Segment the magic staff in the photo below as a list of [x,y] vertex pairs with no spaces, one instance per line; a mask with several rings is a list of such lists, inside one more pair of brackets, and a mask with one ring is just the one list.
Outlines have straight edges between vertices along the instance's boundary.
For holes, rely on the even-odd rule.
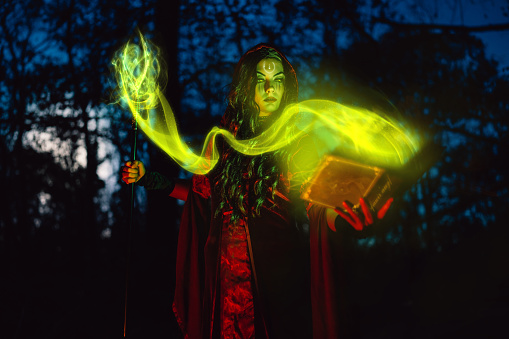
[[[158,100],[155,94],[166,84],[166,75],[164,62],[160,57],[160,53],[158,48],[145,39],[143,35],[138,30],[138,35],[128,41],[122,48],[118,50],[113,59],[112,63],[116,80],[116,86],[114,92],[114,102],[127,105],[133,115],[132,126],[132,136],[131,161],[135,162],[136,158],[138,124],[139,116],[144,114],[155,108],[158,104]],[[134,219],[135,183],[130,183],[130,208],[128,241],[126,255],[125,299],[124,320],[124,336],[126,338],[128,294],[131,254],[133,246],[134,232]]]
[[[127,316],[128,294],[129,279],[131,258],[131,253],[133,245],[134,224],[134,220],[133,216],[134,212],[135,192],[135,182],[130,184],[130,209],[129,220],[128,241],[126,257],[126,264],[125,287],[124,310],[124,328],[123,333],[124,339],[126,336]],[[137,123],[135,119],[133,119],[132,128],[133,139],[132,143],[131,154],[131,161],[136,161],[137,137]]]

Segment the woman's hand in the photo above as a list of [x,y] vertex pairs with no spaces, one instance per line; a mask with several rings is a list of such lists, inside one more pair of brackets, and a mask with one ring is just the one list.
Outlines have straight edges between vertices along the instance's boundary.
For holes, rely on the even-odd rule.
[[[366,226],[372,225],[374,221],[370,211],[365,202],[362,196],[359,201],[362,210],[362,214],[354,212],[350,206],[345,202],[343,202],[343,206],[348,212],[348,214],[345,213],[338,208],[333,210],[338,214],[357,230],[362,230]],[[387,200],[387,201],[377,213],[377,217],[380,221],[384,217],[386,213],[393,201],[393,197]]]
[[123,181],[127,184],[134,183],[138,181],[144,176],[146,172],[144,164],[140,161],[136,160],[134,161],[127,161],[121,168],[121,173],[122,181]]

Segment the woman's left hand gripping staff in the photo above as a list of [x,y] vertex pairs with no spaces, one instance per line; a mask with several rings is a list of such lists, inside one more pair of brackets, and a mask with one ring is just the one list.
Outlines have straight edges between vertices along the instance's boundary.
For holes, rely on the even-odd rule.
[[[346,210],[349,213],[347,214],[339,208],[334,209],[335,212],[344,219],[357,230],[359,231],[363,230],[364,226],[368,226],[373,224],[374,220],[372,215],[363,198],[361,197],[359,201],[361,207],[362,213],[356,213],[347,202],[343,202],[343,206]],[[389,198],[385,204],[379,209],[377,213],[377,217],[380,221],[383,218],[391,205],[393,201],[393,198]]]

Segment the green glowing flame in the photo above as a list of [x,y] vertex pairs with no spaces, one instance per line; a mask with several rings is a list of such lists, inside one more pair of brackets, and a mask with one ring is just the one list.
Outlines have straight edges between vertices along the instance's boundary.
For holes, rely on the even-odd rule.
[[[140,47],[130,42],[119,52],[114,62],[119,90],[119,101],[127,102],[139,126],[149,138],[185,169],[193,173],[206,174],[218,163],[219,153],[215,145],[215,138],[221,134],[231,146],[239,152],[251,156],[273,151],[289,145],[305,133],[314,136],[319,154],[339,152],[344,156],[359,159],[368,164],[391,168],[397,168],[406,163],[421,147],[422,142],[417,135],[408,131],[398,122],[365,109],[347,106],[327,100],[309,100],[286,107],[279,118],[259,136],[249,140],[238,140],[228,131],[215,126],[206,137],[201,153],[197,154],[181,140],[172,110],[162,92],[159,82],[162,61],[158,60],[157,49],[140,34]],[[163,113],[163,118],[158,117],[158,113]]]
[[158,48],[149,41],[139,31],[139,44],[130,41],[122,48],[117,52],[112,62],[114,67],[117,86],[115,95],[117,100],[122,102],[128,104],[135,118],[138,119],[138,114],[142,111],[149,110],[157,107],[159,100],[157,94],[166,84],[166,78],[167,74],[164,67],[165,63],[160,57],[160,52]]

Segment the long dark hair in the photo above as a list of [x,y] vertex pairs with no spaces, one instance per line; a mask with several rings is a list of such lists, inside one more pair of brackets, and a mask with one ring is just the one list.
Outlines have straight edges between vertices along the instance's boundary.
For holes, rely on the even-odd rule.
[[[298,102],[298,83],[295,70],[283,54],[274,47],[267,44],[259,44],[249,50],[242,56],[235,69],[228,97],[228,104],[221,123],[222,127],[233,133],[237,139],[247,140],[252,138],[262,131],[263,127],[268,125],[278,117],[287,104]],[[288,153],[286,149],[281,149],[274,152],[255,156],[246,156],[236,151],[225,143],[223,147],[221,159],[214,178],[215,188],[221,199],[216,212],[216,216],[227,211],[232,211],[231,221],[250,215],[259,216],[263,203],[266,203],[271,194],[273,202],[276,190],[284,190],[284,176],[282,176],[286,169],[284,164],[287,163]],[[257,80],[256,73],[257,64],[264,58],[272,58],[281,62],[285,76],[285,88],[279,109],[262,122],[259,117],[260,109],[254,99]]]

